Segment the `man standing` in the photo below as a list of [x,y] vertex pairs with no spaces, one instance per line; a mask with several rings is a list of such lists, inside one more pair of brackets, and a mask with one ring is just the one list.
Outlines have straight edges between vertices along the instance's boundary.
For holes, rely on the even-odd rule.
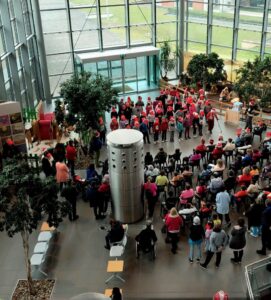
[[76,212],[76,208],[77,196],[78,193],[76,189],[72,180],[68,180],[67,186],[62,190],[61,196],[65,198],[71,205],[72,209],[69,213],[69,219],[71,222],[77,220],[79,217]]
[[145,119],[146,120],[142,120],[142,122],[140,124],[139,128],[140,132],[144,135],[143,136],[144,143],[145,145],[147,140],[148,144],[150,144],[149,136],[149,132],[148,125],[147,126],[148,121]]
[[271,195],[270,193],[267,197],[266,203],[266,207],[262,214],[262,234],[261,238],[262,242],[262,248],[261,250],[257,250],[256,252],[261,255],[266,255],[266,248],[271,248]]
[[230,196],[229,195],[227,191],[226,192],[224,184],[221,188],[221,190],[216,196],[216,202],[217,212],[219,217],[221,221],[222,224],[223,222],[224,215],[228,227],[231,225],[229,215]]
[[99,165],[100,151],[102,147],[102,143],[100,138],[100,134],[97,130],[94,134],[93,139],[92,137],[90,148],[91,148],[91,152],[94,152],[94,156],[95,164],[96,167],[99,167]]

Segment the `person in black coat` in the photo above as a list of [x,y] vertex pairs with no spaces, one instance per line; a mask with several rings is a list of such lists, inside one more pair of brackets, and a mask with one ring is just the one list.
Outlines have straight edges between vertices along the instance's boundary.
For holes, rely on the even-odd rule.
[[48,177],[54,175],[55,175],[55,171],[50,161],[49,162],[50,153],[47,151],[45,151],[42,158],[41,162],[42,166],[42,170],[44,173],[46,177]]
[[136,237],[135,239],[139,244],[139,248],[144,252],[148,252],[152,249],[154,245],[157,240],[157,237],[155,232],[152,228],[152,223],[147,221],[146,228],[141,231]]
[[266,250],[267,248],[271,249],[271,198],[268,198],[266,201],[266,207],[262,213],[262,222],[261,220],[262,228],[262,249],[256,251],[258,255],[259,254],[262,255],[266,255]]
[[235,263],[241,263],[243,255],[243,250],[246,244],[246,237],[245,239],[246,229],[245,222],[243,218],[239,218],[237,223],[238,224],[234,226],[231,232],[231,238],[229,243],[229,247],[232,249],[233,249],[234,258],[231,258],[231,261]]
[[110,222],[111,228],[108,232],[108,233],[105,238],[106,242],[106,244],[104,247],[109,250],[110,250],[110,243],[118,242],[122,240],[124,235],[124,229],[121,222],[116,220],[111,220]]
[[77,191],[72,180],[69,180],[66,187],[62,189],[61,196],[65,198],[66,198],[67,201],[70,202],[70,203],[72,207],[71,211],[69,213],[69,219],[71,222],[77,220],[79,217],[76,212],[76,205],[78,192]]
[[98,194],[98,187],[99,185],[97,181],[92,181],[88,187],[86,191],[86,198],[89,203],[90,207],[93,207],[93,211],[96,219],[97,220],[102,218],[103,207],[102,203],[104,202],[100,201]]
[[252,231],[251,232],[250,235],[254,237],[258,237],[260,235],[261,223],[261,219],[262,213],[265,207],[261,199],[256,199],[255,203],[253,203],[245,214],[247,216],[248,220],[248,230]]

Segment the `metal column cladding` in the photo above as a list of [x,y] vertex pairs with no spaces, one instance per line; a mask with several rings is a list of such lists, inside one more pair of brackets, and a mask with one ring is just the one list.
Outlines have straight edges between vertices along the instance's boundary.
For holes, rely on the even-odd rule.
[[144,165],[143,142],[143,136],[141,132],[133,129],[119,129],[109,133],[107,136],[108,156],[109,168],[109,174],[112,198],[114,207],[113,212],[116,219],[126,223],[132,223],[140,220],[143,216],[142,186],[144,182]]

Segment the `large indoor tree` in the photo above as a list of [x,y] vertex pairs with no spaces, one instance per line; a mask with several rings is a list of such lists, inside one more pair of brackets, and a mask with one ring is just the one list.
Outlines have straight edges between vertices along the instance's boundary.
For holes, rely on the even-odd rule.
[[248,102],[252,98],[257,98],[261,100],[260,104],[262,108],[270,107],[271,103],[271,56],[266,56],[263,60],[258,56],[252,61],[247,61],[241,68],[237,70],[237,79],[233,88],[239,95],[239,96],[243,101]]
[[169,80],[167,76],[170,71],[174,70],[177,64],[177,60],[181,58],[182,54],[181,50],[178,48],[174,51],[171,46],[169,41],[165,41],[161,44],[160,49],[160,58],[159,56],[160,72],[161,78],[165,80],[165,81]]
[[223,59],[219,58],[218,54],[214,53],[208,54],[197,54],[193,56],[188,65],[187,70],[188,74],[191,79],[192,83],[199,84],[205,88],[207,84],[211,85],[215,84],[219,81],[225,79],[224,63]]
[[104,115],[105,111],[110,111],[110,108],[117,103],[117,90],[113,86],[112,80],[99,74],[94,74],[86,72],[79,74],[74,74],[72,77],[61,84],[60,94],[68,104],[68,109],[70,114],[78,116],[80,130],[84,131],[90,128],[96,129],[98,125],[98,118]]
[[70,204],[58,197],[58,186],[53,176],[42,180],[30,163],[21,158],[17,157],[16,159],[9,160],[5,162],[5,166],[0,174],[0,231],[5,231],[10,238],[19,233],[22,238],[25,260],[27,277],[29,292],[31,295],[35,295],[37,291],[35,290],[31,273],[31,267],[29,255],[29,239],[32,232],[36,230],[41,220],[47,218],[49,225],[57,227],[70,210]]

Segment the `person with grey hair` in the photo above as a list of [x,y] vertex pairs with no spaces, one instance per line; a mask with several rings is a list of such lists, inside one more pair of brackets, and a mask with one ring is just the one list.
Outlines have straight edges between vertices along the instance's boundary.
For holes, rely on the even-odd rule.
[[194,259],[194,249],[196,246],[197,250],[197,262],[200,262],[201,256],[202,255],[201,251],[201,247],[203,240],[205,236],[205,233],[200,221],[200,218],[197,216],[196,215],[193,219],[193,224],[190,228],[189,241],[190,250],[189,255],[189,262],[192,263],[193,263]]

